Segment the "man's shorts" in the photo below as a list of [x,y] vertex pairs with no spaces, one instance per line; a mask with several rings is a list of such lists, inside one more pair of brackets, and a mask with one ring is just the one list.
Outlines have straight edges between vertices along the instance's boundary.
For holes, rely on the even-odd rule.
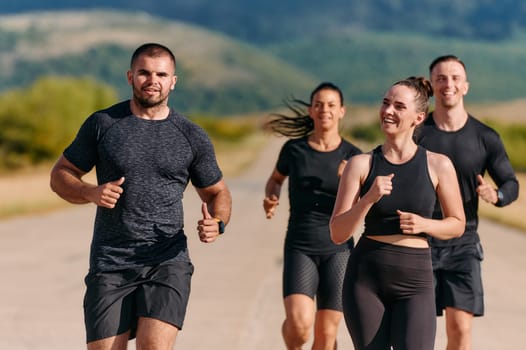
[[93,341],[121,334],[131,330],[130,339],[134,338],[139,317],[154,318],[171,324],[178,328],[182,329],[189,297],[191,278],[194,268],[191,262],[177,261],[170,261],[154,266],[90,274],[86,276],[85,281],[87,288],[84,300],[84,311],[87,343]]
[[483,251],[480,243],[446,247],[432,247],[432,254],[435,281],[436,307],[437,315],[442,317],[443,311],[446,307],[451,307],[469,312],[476,316],[482,316],[484,312],[483,286],[481,272],[481,262],[483,259]]
[[342,295],[343,281],[348,261],[350,254],[350,250],[345,250],[334,253],[318,255],[314,254],[307,254],[297,250],[285,248],[284,253],[283,288],[283,296],[284,298],[292,294],[304,294],[314,299],[316,296],[317,309],[327,309],[339,311],[343,311],[342,300]]

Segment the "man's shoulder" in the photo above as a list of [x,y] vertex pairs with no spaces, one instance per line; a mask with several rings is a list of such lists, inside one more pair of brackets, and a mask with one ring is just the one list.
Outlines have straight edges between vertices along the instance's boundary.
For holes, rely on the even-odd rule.
[[468,114],[469,122],[470,122],[472,127],[477,128],[481,130],[490,131],[495,132],[495,130],[490,126],[486,123],[482,121],[474,116],[470,114]]
[[498,132],[489,125],[471,115],[469,115],[469,122],[467,126],[483,138],[500,138]]
[[204,127],[193,121],[183,114],[173,110],[174,109],[170,109],[170,118],[174,125],[183,132],[192,134],[193,133],[203,133],[207,134],[207,133]]
[[90,117],[97,119],[112,119],[116,120],[124,118],[129,116],[132,114],[129,103],[129,99],[128,101],[122,101],[108,107],[99,110],[93,113]]
[[171,122],[175,128],[183,137],[189,144],[194,145],[207,144],[211,143],[210,136],[204,127],[191,120],[184,115],[171,109],[169,118]]

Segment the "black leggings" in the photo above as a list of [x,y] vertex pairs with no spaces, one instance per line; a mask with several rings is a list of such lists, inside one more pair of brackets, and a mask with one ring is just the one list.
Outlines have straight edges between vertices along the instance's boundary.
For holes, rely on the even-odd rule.
[[356,350],[387,350],[391,349],[398,350],[434,350],[436,323],[433,278],[430,249],[403,247],[379,242],[362,236],[350,258],[344,281],[343,304],[345,320]]

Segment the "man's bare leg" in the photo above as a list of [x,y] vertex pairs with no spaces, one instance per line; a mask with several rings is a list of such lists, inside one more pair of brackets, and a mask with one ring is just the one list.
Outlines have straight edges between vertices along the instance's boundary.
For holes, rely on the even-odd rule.
[[172,350],[175,344],[176,337],[178,333],[178,328],[171,324],[152,318],[140,317],[138,321],[138,325],[136,337],[136,344],[137,350]]
[[447,345],[446,350],[472,350],[472,345],[471,337],[472,330],[473,314],[462,310],[450,307],[446,307],[446,320]]

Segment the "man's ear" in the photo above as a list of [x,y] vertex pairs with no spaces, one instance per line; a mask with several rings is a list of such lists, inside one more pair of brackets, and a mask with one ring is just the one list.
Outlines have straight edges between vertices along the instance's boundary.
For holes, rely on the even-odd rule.
[[468,81],[466,81],[465,86],[463,93],[464,96],[467,95],[468,91],[469,91],[469,87],[470,85]]

